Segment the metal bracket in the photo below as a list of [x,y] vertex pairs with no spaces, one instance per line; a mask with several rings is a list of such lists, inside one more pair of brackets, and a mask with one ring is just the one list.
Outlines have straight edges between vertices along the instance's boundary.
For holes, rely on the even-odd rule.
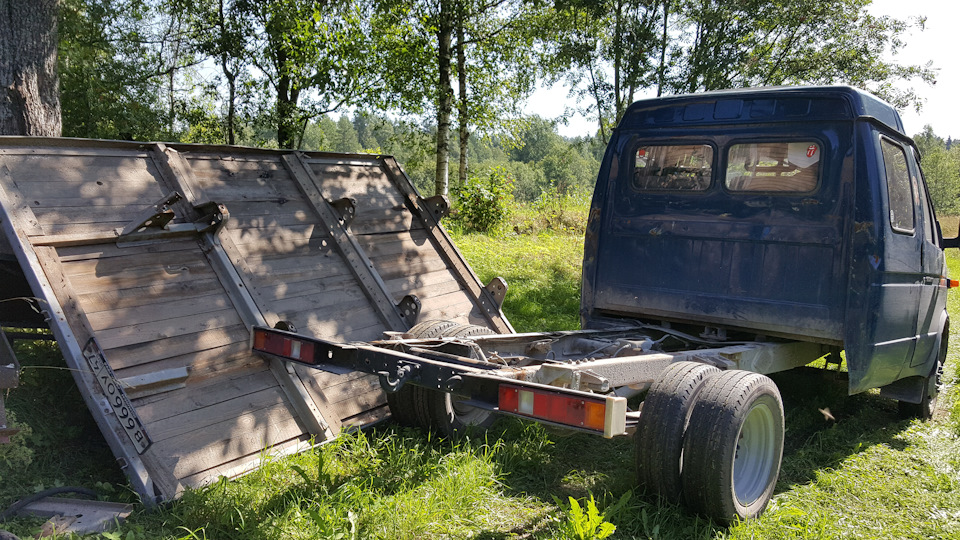
[[175,191],[166,195],[151,207],[139,215],[125,227],[120,231],[120,236],[125,236],[133,233],[145,231],[147,229],[164,229],[175,216],[171,206],[182,199],[181,194]]
[[435,195],[430,197],[420,199],[421,206],[425,207],[428,212],[432,214],[435,220],[439,222],[444,217],[449,214],[450,208],[449,201],[442,195]]
[[498,308],[502,307],[503,302],[508,289],[508,286],[505,280],[501,277],[497,276],[492,279],[485,287],[486,291],[491,295]]
[[421,309],[421,302],[417,296],[408,294],[402,298],[397,307],[404,321],[412,327],[416,322],[419,316]]
[[210,201],[197,205],[194,207],[201,216],[195,223],[197,231],[201,233],[208,232],[216,232],[224,227],[229,218],[230,214],[225,205]]
[[134,221],[118,233],[116,240],[119,247],[139,245],[139,243],[174,237],[188,236],[210,232],[215,233],[224,226],[229,218],[229,212],[225,205],[214,202],[203,203],[192,207],[200,216],[195,222],[170,224],[170,220],[175,217],[173,211],[169,209],[169,204],[179,199],[180,195],[174,192],[165,199],[168,203],[161,211],[161,202],[156,207],[157,212],[153,213],[153,217],[143,221],[139,219]]
[[340,217],[339,219],[340,223],[343,227],[348,227],[356,215],[356,208],[357,204],[354,198],[345,197],[329,203],[336,210]]
[[414,364],[402,364],[397,367],[395,376],[388,371],[378,371],[377,374],[381,387],[385,392],[394,393],[400,390],[406,382],[412,379],[418,370],[418,366]]
[[275,329],[296,333],[297,329],[295,325],[292,321],[286,320],[279,320],[274,326]]

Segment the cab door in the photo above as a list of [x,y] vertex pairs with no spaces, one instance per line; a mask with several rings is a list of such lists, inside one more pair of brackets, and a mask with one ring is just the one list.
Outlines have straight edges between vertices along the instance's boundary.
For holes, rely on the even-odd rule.
[[925,276],[921,270],[923,253],[923,220],[919,213],[919,193],[916,180],[912,173],[913,153],[909,147],[894,139],[881,135],[880,142],[885,176],[887,220],[883,227],[883,254],[879,264],[880,273],[877,310],[873,335],[874,347],[870,368],[877,383],[886,384],[898,378],[903,369],[911,363],[916,351],[918,318]]
[[938,343],[938,338],[941,328],[941,316],[944,312],[946,299],[946,273],[944,256],[940,242],[936,219],[915,151],[911,152],[910,169],[912,185],[917,195],[915,203],[916,212],[922,223],[922,228],[921,251],[921,280],[919,304],[917,314],[917,343],[910,367],[916,368],[923,365],[931,358]]

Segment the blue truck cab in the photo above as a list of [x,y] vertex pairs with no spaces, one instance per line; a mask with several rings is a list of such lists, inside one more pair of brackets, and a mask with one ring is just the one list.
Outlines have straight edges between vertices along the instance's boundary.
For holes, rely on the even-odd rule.
[[949,285],[943,247],[957,247],[957,239],[943,239],[920,167],[920,156],[894,108],[863,91],[848,87],[793,87],[722,91],[638,101],[628,109],[609,142],[596,185],[585,241],[581,315],[583,328],[601,328],[630,319],[752,340],[795,340],[821,343],[836,353],[845,351],[851,394],[874,388],[925,416],[930,415],[950,327],[945,305]]

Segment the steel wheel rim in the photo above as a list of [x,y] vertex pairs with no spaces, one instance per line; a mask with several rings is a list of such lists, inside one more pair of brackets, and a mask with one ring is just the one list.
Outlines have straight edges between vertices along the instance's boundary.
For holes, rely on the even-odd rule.
[[465,425],[476,425],[481,424],[489,413],[489,411],[465,404],[463,400],[455,398],[452,394],[447,394],[450,406],[450,410],[453,414],[455,418]]
[[733,474],[733,487],[735,496],[741,505],[747,506],[758,500],[768,487],[776,455],[776,439],[774,414],[766,404],[755,404],[750,409],[740,429],[734,461]]

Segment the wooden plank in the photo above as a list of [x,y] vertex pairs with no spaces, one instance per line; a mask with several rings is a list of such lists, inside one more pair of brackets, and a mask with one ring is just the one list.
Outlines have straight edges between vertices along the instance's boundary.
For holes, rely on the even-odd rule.
[[[340,263],[346,268],[346,264],[335,250],[328,238],[321,235],[317,235],[305,241],[294,241],[278,237],[262,242],[252,242],[237,245],[240,254],[257,264],[266,261],[273,261],[291,259],[295,257],[308,258],[312,257],[320,261],[328,260]],[[231,232],[231,239],[235,237]]]
[[322,318],[322,314],[329,314],[334,318],[339,312],[345,316],[355,310],[371,309],[364,293],[354,286],[330,290],[310,295],[268,299],[265,307],[275,312],[295,312],[310,313]]
[[236,393],[230,399],[202,408],[196,408],[178,415],[151,422],[147,426],[154,442],[161,442],[168,439],[185,435],[195,431],[208,429],[219,423],[231,421],[239,416],[255,413],[260,410],[276,406],[288,407],[287,400],[278,386],[275,386],[248,393]]
[[173,337],[158,341],[139,343],[113,348],[105,348],[105,353],[116,370],[169,358],[174,358],[192,355],[199,355],[208,350],[218,351],[223,347],[233,344],[240,344],[249,350],[249,328],[245,325],[241,324],[221,328],[217,328]]
[[163,369],[155,369],[149,372],[140,374],[131,374],[124,376],[118,376],[118,382],[132,400],[144,396],[157,394],[185,387],[188,374],[187,368],[183,366],[177,366]]
[[[343,342],[352,341],[369,341],[380,338],[386,329],[380,321],[376,319],[374,314],[371,312],[362,318],[358,316],[356,320],[344,321],[319,318],[306,314],[302,317],[295,313],[281,313],[279,317],[298,323],[298,331],[320,338]],[[306,320],[306,324],[299,320],[302,318]]]
[[16,183],[12,174],[8,167],[0,165],[0,195],[6,199],[4,205],[9,213],[9,218],[17,229],[29,236],[43,234],[42,228],[31,208],[31,202],[26,199]]
[[232,218],[238,216],[244,217],[261,216],[267,216],[283,214],[294,215],[294,216],[301,215],[307,218],[311,221],[316,221],[312,208],[304,200],[297,199],[280,202],[279,200],[271,201],[259,201],[255,202],[245,201],[237,201],[232,203],[228,208]]
[[[133,205],[88,206],[59,208],[41,207],[36,208],[37,217],[41,224],[47,228],[49,234],[50,227],[64,227],[71,224],[88,226],[98,224],[105,221],[112,222],[120,222],[127,223],[142,213],[143,208]],[[100,225],[97,229],[103,229]]]
[[203,296],[213,293],[223,293],[222,284],[214,277],[187,281],[159,283],[154,285],[116,289],[104,290],[80,294],[79,298],[85,312],[89,315],[100,312],[145,305],[156,301],[156,299],[173,300]]
[[259,290],[268,301],[278,300],[287,298],[300,297],[330,291],[340,290],[350,288],[355,288],[355,282],[352,275],[332,275],[328,278],[318,277],[316,272],[307,272],[304,279],[295,280],[281,279],[268,274],[257,280],[257,286]]
[[396,297],[401,297],[406,294],[415,294],[419,296],[430,296],[443,294],[461,289],[460,283],[445,269],[427,273],[416,273],[386,281],[387,289]]
[[84,198],[75,196],[60,196],[59,192],[47,195],[42,198],[36,198],[30,201],[32,206],[52,209],[57,208],[79,208],[77,209],[123,206],[134,206],[141,209],[156,202],[161,196],[159,190],[153,197],[136,194],[112,193],[101,196]]
[[[350,401],[353,396],[360,395],[372,392],[377,393],[381,393],[378,378],[374,375],[363,374],[357,377],[351,377],[348,375],[333,376],[337,378],[325,380],[326,384],[322,390],[327,401],[331,403],[336,404],[346,401]],[[356,412],[342,417],[351,416]]]
[[262,250],[272,252],[282,252],[289,250],[291,246],[324,246],[330,243],[329,237],[319,226],[311,225],[293,227],[275,228],[233,228],[228,226],[227,231],[238,246],[251,246],[250,250]]
[[388,255],[399,255],[411,253],[420,254],[434,251],[428,239],[428,233],[424,230],[416,230],[376,235],[367,235],[357,238],[367,254],[371,259]]
[[99,276],[94,273],[75,274],[70,278],[75,287],[79,290],[88,293],[115,289],[151,286],[161,283],[176,283],[212,277],[213,273],[209,266],[194,264],[189,265],[171,265],[167,268],[146,268],[138,272],[122,272],[112,275]]
[[239,370],[245,370],[264,365],[264,360],[260,357],[252,354],[248,342],[238,342],[219,347],[178,356],[174,356],[150,362],[144,362],[133,364],[128,367],[115,369],[115,373],[120,377],[144,376],[156,371],[180,368],[188,369],[187,383],[194,384],[200,381],[212,378],[220,378]]
[[[78,141],[66,139],[58,140],[70,144],[78,143],[77,146],[70,146],[59,148],[47,146],[54,141],[47,138],[25,138],[18,140],[14,139],[7,142],[12,145],[21,143],[30,146],[0,148],[0,156],[27,156],[31,157],[38,156],[44,159],[50,159],[50,155],[58,158],[74,156],[81,157],[89,156],[94,157],[107,157],[112,156],[124,158],[145,158],[149,155],[139,147],[139,143],[129,143],[118,141]],[[92,148],[79,147],[79,143],[90,142],[98,146]],[[108,147],[103,145],[106,143],[112,143],[122,145],[121,147]]]
[[405,257],[399,258],[393,255],[372,259],[378,271],[385,280],[390,280],[400,278],[411,274],[428,273],[441,271],[445,271],[455,278],[455,274],[447,267],[444,260],[438,254],[434,253],[423,257],[412,255],[409,258]]
[[41,192],[49,189],[49,184],[77,187],[91,183],[97,186],[96,181],[146,185],[155,181],[156,169],[142,156],[118,155],[97,155],[83,156],[61,156],[56,159],[50,159],[47,155],[27,156],[5,156],[2,161],[12,172],[18,180],[35,187]]
[[135,405],[142,421],[148,425],[164,419],[184,414],[193,410],[206,408],[228,400],[237,395],[243,395],[279,386],[265,364],[259,368],[218,379],[189,384],[186,388],[177,390],[164,395],[154,396],[136,401]]
[[250,454],[180,479],[184,486],[197,487],[208,485],[219,480],[220,477],[235,478],[257,470],[263,463],[265,455],[274,458],[305,452],[313,447],[313,438],[306,435],[276,444],[265,451]]
[[[469,317],[474,312],[476,307],[470,299],[462,292],[446,294],[433,299],[427,299],[421,309],[420,320],[429,320],[433,319],[444,320],[452,320],[460,322],[473,321],[477,319]],[[481,322],[471,322],[471,324],[486,325]]]
[[18,176],[18,183],[24,190],[24,196],[34,206],[42,206],[49,207],[53,206],[52,202],[72,197],[77,199],[99,201],[100,204],[119,205],[118,200],[134,200],[136,204],[149,205],[155,202],[165,195],[159,187],[154,183],[152,178],[148,178],[141,181],[123,181],[116,179],[92,180],[81,184],[67,183],[41,182],[32,183],[28,180]]
[[342,427],[348,429],[365,427],[385,420],[390,417],[390,412],[388,406],[384,405],[383,406],[363,412],[352,417],[342,420]]
[[154,452],[174,457],[178,461],[173,469],[174,475],[179,479],[214,467],[242,456],[258,453],[272,446],[303,435],[303,431],[288,404],[281,404],[244,414],[209,426],[205,429],[193,431],[182,436],[172,438],[153,444]]
[[98,338],[103,348],[114,348],[131,344],[164,339],[180,335],[194,333],[199,331],[230,326],[243,323],[233,307],[207,313],[198,313],[179,318],[126,326],[98,331]]
[[170,320],[201,313],[207,313],[234,308],[223,291],[214,291],[209,294],[183,299],[177,299],[155,298],[143,305],[118,308],[111,310],[88,313],[88,319],[95,330],[99,332],[110,329]]
[[144,271],[161,272],[168,274],[178,274],[185,270],[191,270],[198,271],[209,266],[204,259],[199,251],[199,246],[194,244],[191,249],[185,249],[181,251],[153,253],[138,253],[132,252],[127,256],[91,259],[80,259],[65,263],[65,269],[69,276],[74,277],[87,275],[104,276],[120,276],[126,274],[138,274]]
[[342,424],[346,419],[350,418],[369,410],[382,406],[386,404],[386,398],[384,393],[378,388],[372,388],[365,391],[359,391],[351,396],[351,399],[346,399],[331,405],[331,408],[340,419]]
[[409,213],[404,213],[384,218],[366,217],[358,217],[351,223],[349,228],[354,234],[359,235],[393,233],[404,231],[421,229],[422,227]]
[[259,229],[263,229],[274,230],[283,228],[298,227],[308,225],[317,226],[317,221],[314,216],[298,212],[290,212],[282,211],[271,214],[248,215],[244,214],[236,214],[232,209],[236,204],[230,204],[230,228],[234,230]]
[[238,159],[232,156],[227,157],[216,155],[203,156],[192,153],[184,153],[184,158],[190,165],[192,177],[196,182],[201,184],[210,179],[234,182],[246,177],[260,178],[261,174],[270,175],[260,179],[266,179],[279,176],[286,176],[286,171],[281,163],[278,155],[265,153],[257,156],[251,156],[245,159]]
[[268,265],[262,264],[255,267],[256,271],[252,277],[258,284],[266,289],[307,281],[316,280],[318,276],[328,275],[334,279],[338,279],[342,276],[347,276],[349,271],[342,263],[334,264],[330,260],[324,264],[317,264],[308,260],[302,265],[296,265],[297,260],[290,260],[289,263],[277,263]]

